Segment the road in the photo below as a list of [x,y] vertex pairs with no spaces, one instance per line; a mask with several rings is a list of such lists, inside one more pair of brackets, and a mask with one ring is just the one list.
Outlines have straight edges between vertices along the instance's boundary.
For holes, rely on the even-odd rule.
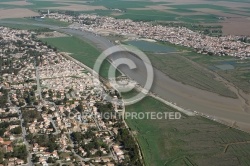
[[[72,148],[72,151],[74,155],[75,156],[79,159],[81,160],[79,161],[90,161],[87,159],[82,157],[76,153],[74,149],[74,145],[72,141],[71,141],[69,146],[73,147]],[[71,137],[70,134],[68,134],[68,138],[72,138]],[[70,140],[71,140],[72,139],[70,139]]]
[[41,101],[43,99],[42,96],[41,91],[40,80],[39,69],[36,65],[35,69],[36,71],[36,78],[37,86],[37,90]]
[[[234,120],[238,125],[242,125],[250,131],[250,110],[241,111],[243,107],[241,99],[234,99],[221,96],[211,92],[204,91],[188,85],[185,85],[170,78],[160,71],[154,68],[154,82],[151,91],[153,93],[165,100],[176,104],[177,106],[194,111],[196,111],[207,115],[211,115],[217,118],[221,118],[224,120],[233,122]],[[104,50],[115,45],[105,38],[94,34],[89,32],[76,30],[67,28],[61,28],[56,26],[52,26],[40,23],[36,24],[31,24],[33,25],[45,27],[60,31],[65,33],[79,37],[80,39],[91,43],[101,50]],[[142,61],[133,55],[129,54],[116,54],[109,57],[111,61],[117,58],[125,57],[134,61],[137,66],[137,70],[130,70],[127,66],[123,65],[119,66],[119,70],[128,76],[136,81],[143,86],[147,77],[145,67]],[[25,24],[23,22],[0,21],[4,23]]]
[[[21,114],[20,108],[16,107],[17,111],[18,109],[19,117],[20,122],[21,120],[22,135],[23,139],[27,149],[31,148],[30,147],[30,146],[26,138],[26,134],[27,135],[25,127],[23,125],[22,112]],[[29,149],[28,151],[27,164],[24,165],[28,166],[32,166],[33,164],[31,159],[32,157],[30,151],[29,153]]]
[[53,135],[57,135],[61,133],[56,126],[54,120],[51,118],[49,118],[49,119],[55,130],[55,133],[54,131]]

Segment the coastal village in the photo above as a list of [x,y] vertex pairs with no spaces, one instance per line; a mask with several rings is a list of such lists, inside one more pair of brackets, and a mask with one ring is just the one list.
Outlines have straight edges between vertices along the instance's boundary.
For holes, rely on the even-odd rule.
[[159,41],[169,42],[176,45],[179,45],[195,49],[199,53],[211,55],[226,56],[231,56],[238,57],[244,59],[250,56],[250,45],[246,43],[240,41],[240,36],[233,36],[213,37],[204,35],[198,32],[194,32],[184,27],[171,27],[159,25],[153,25],[152,23],[144,22],[135,22],[131,20],[127,19],[117,19],[110,17],[94,15],[85,14],[81,14],[77,16],[73,16],[64,14],[54,13],[46,14],[44,16],[62,21],[68,22],[74,24],[70,27],[77,29],[89,31],[97,34],[105,31],[110,33],[114,33],[118,35],[136,35],[136,36]]
[[[58,52],[53,48],[44,44],[36,38],[36,33],[23,30],[15,30],[3,27],[0,27],[0,37],[1,41],[0,52],[1,73],[0,100],[0,166],[3,165],[13,166],[18,165],[40,165],[44,166],[53,165],[105,165],[110,166],[120,164],[128,164],[132,161],[131,156],[129,144],[134,141],[123,121],[118,117],[114,116],[107,118],[102,117],[102,113],[118,113],[123,111],[124,107],[117,104],[117,92],[103,85],[98,79],[93,76],[92,72],[72,60],[68,59],[67,53]],[[107,94],[113,98],[111,101],[106,99]]]
[[[73,59],[65,52],[58,52],[57,49],[42,42],[37,37],[38,33],[25,30],[16,30],[4,27],[0,27],[0,140],[0,166],[31,165],[41,166],[62,165],[105,165],[109,166],[122,165],[142,165],[139,149],[122,116],[124,112],[124,105],[118,92],[99,81],[88,67]],[[183,27],[170,27],[143,22],[136,22],[126,19],[120,19],[86,14],[74,16],[56,13],[48,13],[47,17],[71,23],[70,28],[88,31],[99,35],[104,31],[121,35],[129,35],[167,42],[196,49],[200,53],[211,55],[238,57],[242,59],[250,57],[250,46],[246,43],[240,42],[238,36],[211,37],[195,32]],[[109,115],[104,117],[105,112]]]

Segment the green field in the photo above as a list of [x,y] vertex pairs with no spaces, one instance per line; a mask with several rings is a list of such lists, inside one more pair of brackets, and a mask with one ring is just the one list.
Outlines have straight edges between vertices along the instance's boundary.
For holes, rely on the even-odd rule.
[[[231,57],[225,57],[211,56],[207,56],[194,53],[190,54],[186,54],[186,57],[199,64],[207,68],[212,70],[231,82],[246,93],[250,93],[250,59],[246,60],[241,60],[237,58]],[[234,68],[233,70],[221,70],[217,68],[215,68],[216,65],[220,65],[223,64],[229,64],[235,67]]]
[[[31,5],[21,5],[23,6],[12,4],[1,4],[0,8],[6,9],[13,8],[26,8],[37,11],[40,10],[48,10],[45,8],[50,8],[52,11],[54,6],[58,12],[58,7],[64,7],[69,6],[73,4],[79,5],[102,6],[107,8],[103,10],[98,10],[88,11],[84,10],[75,12],[78,13],[95,13],[101,15],[109,16],[113,16],[117,18],[127,18],[138,21],[138,20],[147,21],[179,21],[185,23],[194,23],[198,24],[203,23],[215,23],[219,21],[219,15],[214,14],[210,12],[198,12],[194,10],[199,9],[209,9],[216,10],[223,13],[232,13],[239,16],[250,16],[250,14],[247,9],[249,9],[242,4],[248,2],[247,0],[239,0],[241,1],[233,0],[223,0],[222,3],[233,2],[237,2],[240,4],[239,7],[232,8],[224,6],[221,4],[214,4],[213,0],[207,1],[202,0],[194,4],[187,2],[182,4],[178,4],[171,2],[166,1],[164,2],[155,2],[147,0],[139,0],[135,1],[125,0],[111,0],[79,1],[75,0],[69,1],[64,1],[63,3],[59,0],[44,1],[40,0],[27,0],[28,3],[31,3]],[[152,6],[158,6],[163,7],[162,9],[150,8]],[[111,9],[119,9],[123,12],[118,12],[119,16],[113,14],[117,14],[117,11]],[[245,12],[245,14],[237,13],[238,11]],[[185,15],[186,12],[192,15]],[[0,2],[9,2],[4,0]],[[16,1],[12,0],[10,1]]]
[[99,0],[97,1],[93,1],[89,3],[90,5],[97,6],[105,6],[107,8],[116,8],[120,9],[137,8],[143,8],[150,5],[165,4],[169,4],[165,2],[151,2],[146,0],[142,1],[135,1],[113,0]]
[[[50,38],[40,39],[44,42],[48,42],[46,43],[54,47],[58,48],[59,51],[64,52],[72,53],[70,56],[86,65],[87,66],[91,68],[93,68],[94,64],[95,64],[96,60],[100,54],[100,53],[96,48],[89,44],[75,37],[62,37],[58,38]],[[105,60],[101,67],[100,72],[99,74],[107,79],[109,67],[111,67],[109,62]]]
[[178,21],[180,21],[188,23],[203,23],[201,22],[206,23],[215,23],[219,21],[218,16],[211,14],[207,15],[194,15],[187,17],[183,16],[185,17],[182,16],[178,18]]
[[66,27],[71,24],[68,24],[70,23],[60,21],[58,20],[46,18],[39,21],[32,18],[11,18],[9,19],[3,19],[3,21],[8,21],[15,22],[15,21],[23,23],[28,23],[26,24],[21,24],[5,23],[1,23],[0,21],[0,26],[3,26],[12,28],[17,29],[28,30],[39,31],[47,29],[47,31],[51,31],[49,29],[42,27],[38,26],[40,25],[34,25],[37,24],[45,24],[55,26]]
[[[30,5],[23,5],[23,6],[12,4],[1,4],[0,9],[21,8],[25,8],[30,9],[36,11],[41,11],[45,12],[49,7],[52,13],[54,7],[55,11],[68,12],[72,14],[86,13],[89,14],[97,14],[103,16],[109,16],[121,19],[130,19],[136,21],[151,21],[153,22],[158,21],[166,23],[181,23],[185,27],[205,25],[208,23],[212,25],[217,25],[223,18],[219,13],[224,13],[224,15],[231,14],[235,15],[235,17],[250,17],[250,12],[248,11],[248,7],[245,7],[246,0],[242,0],[238,1],[238,5],[234,8],[223,6],[223,3],[232,2],[236,2],[236,0],[224,0],[219,4],[213,3],[213,0],[208,1],[202,0],[194,4],[188,2],[181,4],[166,1],[164,2],[155,2],[147,0],[139,0],[135,1],[125,0],[111,0],[79,1],[75,0],[62,2],[58,0],[45,1],[39,0],[28,0],[27,2],[32,4]],[[106,9],[93,10],[91,11],[83,9],[78,11],[65,11],[59,7],[66,7],[71,5],[82,5],[97,6],[106,7]],[[191,28],[192,30],[196,30],[202,32],[207,32],[203,34],[214,36],[222,36],[222,27],[219,27],[215,30],[214,28],[206,27],[204,28]],[[211,9],[216,11],[206,11],[205,9]],[[53,25],[53,22],[48,21],[48,23]],[[119,9],[121,11],[113,10],[115,9]],[[205,10],[200,12],[200,10],[204,9]],[[57,23],[57,25],[64,26]],[[4,0],[3,2],[8,2]]]
[[26,1],[32,3],[32,5],[28,5],[27,8],[34,9],[44,8],[49,7],[57,7],[62,6],[66,6],[68,5],[60,4],[60,1],[57,1],[57,3],[52,1],[46,1],[32,0],[28,0]]
[[[68,5],[58,4],[61,2],[57,3],[50,1],[46,1],[28,0],[25,2],[28,2],[32,4],[30,5],[23,5],[7,4],[1,4],[0,8],[21,8],[36,9],[50,7],[66,6]],[[2,0],[0,2],[8,2],[10,1]],[[18,0],[16,0],[9,0],[13,2],[16,1]]]
[[[244,141],[250,141],[250,135],[206,119],[201,117],[189,117],[182,115],[182,120],[151,120],[145,119],[141,120],[131,119],[127,119],[128,124],[134,133],[140,145],[146,165],[151,166],[181,166],[211,166],[215,165],[224,166],[246,166],[250,165],[250,144]],[[244,63],[238,59],[230,57],[207,56],[190,52],[192,53],[159,54],[151,53],[147,54],[155,67],[156,67],[174,79],[190,85],[226,96],[237,97],[221,83],[213,79],[213,75],[192,64],[188,59],[204,67],[212,70],[232,82],[238,87],[246,92],[250,93],[250,60],[246,60]],[[145,0],[140,1],[112,0],[97,0],[95,1],[87,1],[86,5],[102,5],[108,8],[107,10],[85,11],[80,11],[77,13],[95,13],[100,15],[111,16],[118,13],[111,10],[113,8],[117,8],[124,11],[113,17],[125,19],[126,18],[138,21],[161,21],[165,23],[176,21],[182,22],[186,26],[198,25],[205,22],[212,23],[217,23],[219,20],[217,15],[213,14],[204,13],[204,15],[197,14],[193,9],[209,8],[227,13],[235,13],[239,16],[243,14],[237,14],[237,10],[230,9],[226,7],[211,4],[218,1],[216,0],[205,1],[210,4],[203,4],[191,5],[187,4],[179,5],[172,5],[165,2],[155,3]],[[92,68],[96,59],[101,53],[91,45],[75,37],[64,37],[62,38],[49,38],[41,40],[55,47],[60,51],[72,53],[71,56],[86,65]],[[146,97],[142,101],[130,106],[126,106],[126,111],[131,112],[163,112],[176,111],[166,105],[150,97]],[[63,4],[58,4],[54,1],[29,0],[33,5],[20,7],[25,8],[29,8],[33,10],[37,10],[42,8],[64,6]],[[35,30],[40,28],[33,25],[22,25],[0,24],[14,28],[21,29]],[[168,10],[151,10],[145,7],[150,5],[166,5],[173,8]],[[231,64],[236,68],[233,70],[221,70],[214,68],[215,65],[226,64]],[[100,74],[106,78],[110,64],[105,60]],[[67,23],[46,19],[44,23],[52,25],[64,26],[68,26]],[[39,21],[28,19],[12,19],[13,21],[18,20],[34,23],[39,23]],[[243,2],[250,3],[249,0],[226,0],[222,2]],[[13,5],[2,5],[1,3],[0,8],[15,8],[21,6]],[[250,16],[249,8],[242,9],[246,11],[246,16]],[[124,95],[124,97],[134,96],[136,92]],[[68,3],[82,4],[82,2],[72,1],[68,1]],[[145,10],[137,10],[134,8],[145,8]],[[192,13],[193,11],[194,15],[185,15],[185,13]],[[1,0],[1,2],[6,2],[9,0]],[[182,50],[183,48],[175,47]],[[178,13],[170,13],[170,11]],[[203,29],[211,29],[206,27]]]
[[[218,16],[211,14],[206,14],[202,15],[196,14],[195,15],[196,11],[185,9],[174,9],[162,11],[154,10],[150,10],[145,8],[145,10],[137,10],[129,9],[124,12],[121,13],[112,11],[113,10],[103,10],[89,11],[85,11],[82,13],[92,14],[96,14],[104,16],[109,16],[114,17],[118,19],[130,19],[134,21],[157,21],[174,22],[179,21],[187,24],[194,23],[198,24],[201,23],[206,22],[215,23],[219,21]],[[189,16],[181,15],[177,14],[179,13],[194,13],[194,15]],[[176,12],[176,14],[169,12],[170,11]],[[114,15],[118,13],[118,16]]]
[[[70,25],[71,24],[67,22],[63,22],[58,20],[47,18],[42,19],[26,18],[10,18],[8,19],[2,19],[5,21],[12,21],[12,22],[14,21],[26,23],[32,24],[45,24],[55,26],[66,27]],[[30,26],[32,26],[31,24]],[[32,25],[34,26],[36,25]]]
[[12,24],[4,23],[0,23],[0,26],[9,27],[14,29],[29,30],[36,30],[43,29],[43,28],[38,26],[30,25],[26,24],[28,25],[18,24]]
[[176,17],[178,17],[178,15],[166,12],[164,12],[153,10],[125,10],[127,11],[123,14],[119,16],[114,17],[120,19],[130,19],[136,21],[153,21],[157,20],[166,21],[176,21]]
[[[246,166],[250,165],[250,144],[243,141],[250,141],[250,134],[245,133],[228,127],[207,119],[198,116],[190,117],[183,115],[180,120],[152,119],[133,119],[129,118],[126,120],[136,137],[141,147],[145,162],[147,166],[181,166],[179,165],[188,166],[198,165],[207,166],[215,165],[226,166],[237,165]],[[170,112],[175,110],[160,102],[150,97],[146,97],[141,101],[135,104],[126,107],[126,111],[131,112]],[[225,151],[226,144],[234,143],[236,144],[229,145],[227,150]]]
[[207,8],[216,10],[229,11],[230,9],[226,7],[217,5],[207,4],[198,4],[200,3],[194,4],[185,4],[185,3],[181,5],[168,5],[170,6],[177,9],[187,9],[202,8]]

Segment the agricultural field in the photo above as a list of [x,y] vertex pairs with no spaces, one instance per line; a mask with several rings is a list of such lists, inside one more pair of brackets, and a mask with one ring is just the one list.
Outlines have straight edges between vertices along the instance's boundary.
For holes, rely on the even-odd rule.
[[[246,133],[231,128],[199,116],[188,117],[182,114],[182,118],[178,120],[154,119],[135,119],[127,118],[127,122],[134,134],[140,144],[146,165],[151,166],[161,165],[174,166],[184,165],[189,166],[201,165],[206,166],[214,165],[227,166],[239,165],[244,166],[250,165],[250,135]],[[150,97],[146,97],[141,101],[135,104],[126,107],[126,112],[173,112],[174,110],[166,105]]]
[[60,0],[57,2],[51,1],[47,1],[31,0],[24,1],[20,0],[22,1],[16,0],[12,0],[10,1],[4,0],[0,2],[1,6],[0,8],[21,8],[36,9],[48,7],[55,7],[62,6],[66,6],[68,5],[60,4]]
[[[58,20],[47,18],[42,19],[36,18],[6,18],[8,19],[3,19],[3,21],[8,21],[13,22],[17,21],[18,22],[22,22],[32,24],[30,23],[35,24],[45,24],[55,26],[66,27],[70,25],[70,23],[64,22]],[[35,26],[37,25],[32,25]]]
[[[207,166],[214,165],[227,166],[240,165],[245,166],[250,165],[250,135],[245,133],[203,118],[198,116],[188,117],[182,114],[181,120],[171,120],[127,119],[126,121],[135,135],[141,147],[145,162],[147,166],[161,165],[174,166],[185,165],[189,166],[202,165]],[[36,15],[38,10],[73,10],[79,13],[95,13],[101,15],[105,15],[123,19],[127,18],[138,21],[158,21],[162,24],[168,24],[174,22],[182,23],[183,26],[204,25],[203,30],[208,29],[223,29],[224,34],[250,34],[250,24],[248,19],[250,16],[250,0],[224,0],[220,1],[212,0],[207,1],[203,0],[198,1],[194,0],[188,2],[169,0],[144,0],[140,1],[120,0],[77,1],[57,0],[43,1],[39,0],[17,1],[2,0],[0,3],[0,12],[6,9],[15,9],[17,12],[27,8],[25,16],[29,16]],[[213,75],[205,70],[192,64],[189,60],[194,62],[217,73],[225,78],[247,93],[250,93],[250,60],[241,61],[237,59],[229,57],[214,57],[198,54],[191,52],[183,52],[182,48],[175,47],[174,51],[157,53],[155,51],[145,50],[153,65],[174,79],[189,85],[225,96],[236,98],[236,94],[225,87],[224,84],[215,80]],[[100,53],[95,47],[75,37],[60,37],[56,38],[43,38],[41,40],[63,52],[69,52],[71,56],[86,65],[92,68],[96,59]],[[165,112],[176,111],[166,105],[150,97],[146,97],[145,99],[138,103],[126,107],[126,111],[131,112]],[[20,25],[0,24],[19,29],[35,30],[40,28],[34,25]],[[61,26],[68,26],[68,24],[48,19],[45,19],[44,23]],[[110,64],[106,61],[103,66],[100,74],[106,78]],[[14,19],[12,20],[25,21],[36,23],[40,22],[36,20],[26,19]],[[9,18],[11,10],[2,18]],[[236,33],[235,29],[241,28],[242,31]],[[24,17],[23,15],[17,16],[11,17]],[[119,9],[122,11],[117,11],[113,9]],[[214,24],[217,28],[213,28]]]
[[[57,48],[59,50],[58,51],[71,53],[70,54],[70,56],[86,65],[87,66],[91,68],[93,68],[94,65],[97,58],[100,54],[100,53],[96,48],[89,44],[75,37],[59,37],[57,38],[45,38],[41,39],[41,40],[49,45],[50,45]],[[105,78],[107,78],[108,74],[109,66],[110,68],[110,63],[107,61],[105,61],[102,65],[100,71],[100,75]]]
[[159,11],[149,10],[127,10],[121,15],[115,16],[115,18],[122,19],[126,19],[128,18],[135,21],[153,21],[157,20],[166,21],[176,21],[176,17],[178,17],[178,15],[171,13]]
[[[223,34],[243,34],[241,35],[250,34],[246,27],[249,27],[248,18],[250,15],[249,11],[250,5],[249,1],[241,0],[236,2],[236,1],[227,0],[221,1],[215,1],[195,0],[186,2],[169,0],[163,1],[160,0],[156,1],[151,0],[135,1],[111,0],[112,1],[101,0],[99,1],[93,1],[88,3],[88,5],[98,6],[102,6],[106,8],[106,9],[90,11],[82,11],[82,12],[99,14],[100,15],[112,16],[116,18],[121,18],[123,19],[128,18],[137,21],[159,21],[167,23],[170,22],[175,22],[182,23],[186,26],[190,26],[190,24],[202,25],[203,26],[222,26]],[[221,35],[221,29],[216,29],[217,33],[216,32],[212,32],[213,28],[211,29],[208,27],[206,29],[211,31],[211,35]],[[236,27],[240,28],[238,23],[241,23],[241,31],[235,31]]]
[[21,18],[28,17],[39,16],[39,14],[38,13],[33,11],[29,9],[21,8],[7,9],[9,8],[5,9],[1,9],[0,7],[0,19],[11,18]]
[[[4,0],[0,2],[0,13],[3,13],[0,18],[20,18],[38,15],[38,11],[47,11],[48,9],[52,11],[73,11],[77,13],[82,13],[95,14],[116,17],[114,18],[131,19],[137,21],[158,21],[165,24],[171,22],[178,23],[182,23],[183,26],[189,27],[194,24],[197,25],[201,25],[207,27],[203,31],[211,31],[208,34],[216,36],[221,35],[221,30],[223,30],[223,34],[237,34],[245,35],[250,33],[249,27],[250,25],[248,19],[250,15],[249,9],[250,5],[249,1],[245,0],[226,0],[218,1],[212,0],[208,1],[204,0],[193,0],[186,2],[179,0],[140,0],[136,1],[124,0],[104,0],[92,1],[86,0],[82,1],[76,0],[69,1],[63,0],[51,0],[47,1],[37,0],[30,0],[26,1],[22,0],[14,0],[8,1]],[[220,27],[213,32],[214,28],[209,28],[210,25]],[[22,10],[23,12],[13,12],[13,10],[18,11]],[[239,29],[240,27],[241,31],[237,31],[234,29]],[[18,13],[18,15],[14,14]]]

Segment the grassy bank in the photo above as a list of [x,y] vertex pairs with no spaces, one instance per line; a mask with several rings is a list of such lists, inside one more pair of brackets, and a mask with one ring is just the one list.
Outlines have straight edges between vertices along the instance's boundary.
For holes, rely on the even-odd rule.
[[182,82],[184,84],[190,85],[197,88],[216,93],[220,95],[228,97],[237,98],[237,95],[226,87],[224,84],[214,79],[214,75],[208,72],[200,67],[194,65],[185,59],[181,55],[177,53],[172,53],[174,54],[166,54],[168,55],[160,54],[148,54],[151,61],[153,65],[154,66],[175,80]]
[[[250,59],[246,60],[241,60],[238,58],[226,56],[228,57],[209,56],[203,55],[202,55],[195,53],[189,54],[191,53],[187,54],[186,53],[186,57],[195,62],[217,73],[226,79],[230,82],[231,82],[239,88],[247,93],[250,93],[250,66]],[[232,67],[234,69],[227,70],[216,67],[222,65],[228,65]]]
[[[249,156],[250,144],[243,141],[250,141],[250,134],[239,131],[201,117],[188,117],[182,114],[182,118],[179,120],[153,119],[134,119],[128,118],[126,121],[134,133],[141,147],[146,165],[151,166],[165,165],[169,166],[190,165],[201,165],[205,166],[216,165],[224,166],[233,165],[250,165],[250,160]],[[150,97],[146,97],[145,99],[135,104],[126,107],[126,111],[131,112],[169,112],[176,111],[164,104]],[[229,146],[225,152],[225,149],[228,144]],[[231,142],[235,144],[229,145]],[[243,142],[242,144],[238,142]]]

